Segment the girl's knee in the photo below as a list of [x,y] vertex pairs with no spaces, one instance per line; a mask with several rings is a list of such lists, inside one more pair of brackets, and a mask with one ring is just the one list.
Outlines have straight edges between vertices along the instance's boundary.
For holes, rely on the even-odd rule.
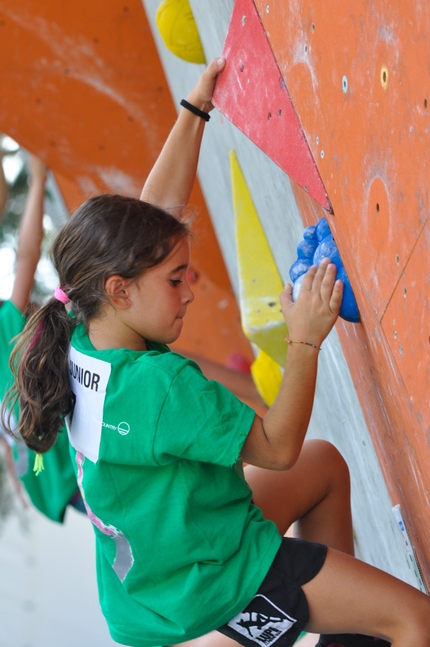
[[349,478],[349,468],[344,458],[338,449],[329,441],[321,439],[307,441],[307,443],[313,452],[318,453],[319,461],[322,465],[334,470],[337,472],[341,472]]
[[[430,597],[423,595],[413,606],[412,612],[414,617],[412,618],[409,631],[413,630],[416,631],[417,639],[416,644],[426,644],[430,645]],[[428,643],[420,643],[419,638],[422,642],[423,637],[427,639]]]
[[[391,621],[387,626],[387,634],[392,640],[393,646],[406,647],[430,647],[430,597],[424,594],[415,588],[401,582],[402,587],[399,591],[398,598],[401,597],[401,612],[397,609],[394,616]],[[394,604],[391,608],[396,609]]]

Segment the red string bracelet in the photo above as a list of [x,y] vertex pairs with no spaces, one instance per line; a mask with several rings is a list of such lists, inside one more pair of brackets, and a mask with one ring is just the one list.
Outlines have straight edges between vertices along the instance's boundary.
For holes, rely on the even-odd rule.
[[287,344],[293,344],[293,343],[305,345],[309,346],[321,352],[322,348],[308,342],[302,341],[293,340],[287,337],[286,339],[285,337],[285,342],[287,342]]

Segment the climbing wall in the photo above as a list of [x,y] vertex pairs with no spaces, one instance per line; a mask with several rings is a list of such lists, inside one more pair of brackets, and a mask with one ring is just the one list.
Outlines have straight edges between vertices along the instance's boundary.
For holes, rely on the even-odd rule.
[[[430,234],[428,181],[430,176],[430,153],[428,148],[430,73],[422,63],[430,60],[426,39],[430,25],[430,10],[420,2],[405,3],[399,2],[355,3],[353,11],[341,2],[332,2],[330,7],[314,2],[257,2],[237,2],[238,22],[246,14],[257,12],[332,205],[333,215],[328,218],[352,282],[361,311],[362,325],[355,331],[342,326],[342,341],[357,390],[392,498],[401,504],[420,560],[428,576],[430,564],[429,480],[430,380]],[[295,188],[304,221],[314,221],[323,214],[307,194]],[[290,46],[285,48],[286,34]],[[246,29],[241,23],[237,31]]]
[[[234,152],[280,274],[285,282],[305,225],[314,224],[323,216],[327,217],[352,284],[361,313],[361,324],[339,323],[323,347],[315,408],[309,434],[330,438],[345,454],[352,471],[354,520],[358,555],[418,585],[391,509],[399,503],[426,578],[429,570],[428,472],[429,390],[429,290],[428,155],[425,146],[430,120],[427,104],[429,52],[424,46],[430,12],[420,3],[355,2],[353,10],[343,2],[320,3],[309,1],[260,2],[223,0],[210,4],[190,1],[207,61],[224,51],[228,60],[213,100],[220,110],[207,127],[200,165],[200,179],[232,281],[240,300],[244,270],[235,246],[235,209],[229,159]],[[172,54],[159,36],[155,18],[159,1],[143,0],[177,104],[201,72],[201,67],[184,62]],[[254,275],[259,275],[259,257],[255,258]]]

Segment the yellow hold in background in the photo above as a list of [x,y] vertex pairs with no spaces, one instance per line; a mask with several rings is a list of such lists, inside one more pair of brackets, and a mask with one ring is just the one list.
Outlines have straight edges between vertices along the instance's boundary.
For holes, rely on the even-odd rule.
[[281,369],[277,362],[276,362],[263,351],[260,350],[256,359],[251,366],[251,374],[255,385],[260,395],[267,406],[271,407],[275,400],[280,389],[283,374]]
[[200,64],[204,64],[206,61],[202,45],[195,20],[188,0],[163,0],[157,9],[156,18],[156,23],[163,41],[167,48],[174,54],[180,58],[192,63]]
[[247,338],[284,368],[287,349],[287,345],[284,340],[288,333],[281,311],[279,295],[284,286],[260,221],[234,151],[230,151],[230,157],[237,258],[240,294],[240,305],[243,330]]

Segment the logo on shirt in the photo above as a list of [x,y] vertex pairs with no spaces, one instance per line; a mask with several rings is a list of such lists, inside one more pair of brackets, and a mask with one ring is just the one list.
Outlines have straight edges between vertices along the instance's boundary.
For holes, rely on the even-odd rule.
[[129,423],[123,421],[118,424],[118,426],[113,425],[108,423],[102,422],[102,427],[109,429],[119,431],[117,432],[121,435],[127,435],[130,431],[130,427]]
[[255,596],[251,602],[247,605],[246,609],[226,624],[238,633],[246,637],[262,647],[270,647],[292,627],[296,620],[285,613],[264,596],[259,594]]

